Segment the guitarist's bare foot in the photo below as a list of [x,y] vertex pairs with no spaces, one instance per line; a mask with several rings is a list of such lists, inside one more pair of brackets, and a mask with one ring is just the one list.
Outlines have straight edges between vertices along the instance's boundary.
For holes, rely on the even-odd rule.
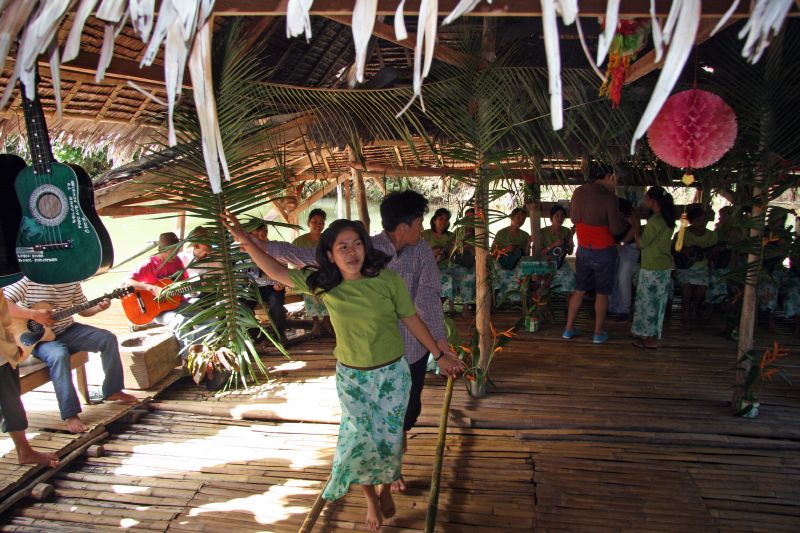
[[113,401],[123,403],[137,403],[138,399],[134,396],[123,391],[118,391],[105,398],[106,401]]
[[382,484],[379,495],[380,507],[381,512],[384,518],[392,518],[396,513],[396,507],[393,498],[390,484]]
[[18,452],[18,463],[22,465],[29,464],[34,464],[52,468],[56,468],[59,464],[59,459],[57,455],[53,453],[45,453],[36,451],[30,448]]
[[406,490],[406,485],[402,474],[397,480],[391,483],[391,488],[390,492],[400,493],[404,493]]
[[87,432],[89,428],[82,422],[78,415],[70,417],[65,420],[68,430],[72,433],[82,433]]

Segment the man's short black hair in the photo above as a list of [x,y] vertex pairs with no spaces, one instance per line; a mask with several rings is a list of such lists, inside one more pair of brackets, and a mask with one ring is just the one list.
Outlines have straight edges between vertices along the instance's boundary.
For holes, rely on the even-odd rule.
[[597,163],[593,163],[590,168],[589,179],[589,183],[599,180],[604,179],[607,175],[611,174],[615,171],[611,166]]
[[415,219],[423,217],[428,212],[428,201],[423,195],[411,190],[404,190],[406,191],[393,192],[386,196],[380,205],[380,211],[384,230],[390,232],[395,230],[399,224],[404,223],[411,226]]

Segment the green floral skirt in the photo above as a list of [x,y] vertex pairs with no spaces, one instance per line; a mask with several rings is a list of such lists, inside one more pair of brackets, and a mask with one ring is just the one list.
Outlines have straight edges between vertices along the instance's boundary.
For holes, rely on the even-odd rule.
[[640,269],[631,332],[635,335],[643,337],[661,337],[662,328],[670,287],[670,270],[652,270]]
[[317,298],[313,296],[309,295],[303,295],[304,302],[306,315],[310,318],[317,317],[323,317],[328,316],[327,308],[323,302]]
[[346,495],[351,484],[379,485],[396,481],[400,478],[403,452],[403,423],[408,402],[411,383],[410,368],[402,356],[397,362],[372,370],[358,370],[336,363],[336,385],[341,408],[341,418],[337,445],[330,479],[323,493],[323,498],[329,501],[337,500]]
[[709,273],[709,269],[706,265],[696,268],[691,267],[686,269],[676,269],[675,273],[678,283],[682,286],[686,284],[697,286],[708,286],[710,277]]
[[575,273],[566,261],[565,261],[560,268],[556,271],[552,280],[551,285],[555,292],[563,294],[571,294],[576,288],[576,277]]

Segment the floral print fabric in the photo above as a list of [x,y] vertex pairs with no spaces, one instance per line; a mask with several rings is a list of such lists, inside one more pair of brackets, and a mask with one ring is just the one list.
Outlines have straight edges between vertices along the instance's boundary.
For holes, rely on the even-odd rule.
[[654,270],[640,269],[639,274],[632,327],[631,332],[635,335],[642,337],[661,337],[663,323],[668,297],[668,292],[670,285],[670,270]]
[[323,498],[331,502],[345,496],[353,483],[375,485],[394,482],[400,478],[403,452],[403,423],[408,402],[411,383],[410,369],[405,357],[401,358],[395,362],[379,368],[370,370],[359,370],[336,363],[336,385],[341,408],[341,418],[337,445],[330,479],[323,493]]

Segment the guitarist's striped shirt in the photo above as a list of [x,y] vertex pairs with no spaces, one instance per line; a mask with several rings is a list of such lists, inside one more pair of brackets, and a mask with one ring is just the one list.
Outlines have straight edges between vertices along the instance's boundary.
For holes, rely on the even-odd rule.
[[[83,304],[88,301],[83,292],[80,283],[76,282],[63,284],[47,285],[39,284],[24,277],[19,281],[3,289],[6,298],[20,306],[29,308],[35,304],[43,301],[52,305],[55,310],[63,309]],[[52,327],[53,332],[57,335],[61,333],[74,323],[74,319],[70,316],[56,322]]]

